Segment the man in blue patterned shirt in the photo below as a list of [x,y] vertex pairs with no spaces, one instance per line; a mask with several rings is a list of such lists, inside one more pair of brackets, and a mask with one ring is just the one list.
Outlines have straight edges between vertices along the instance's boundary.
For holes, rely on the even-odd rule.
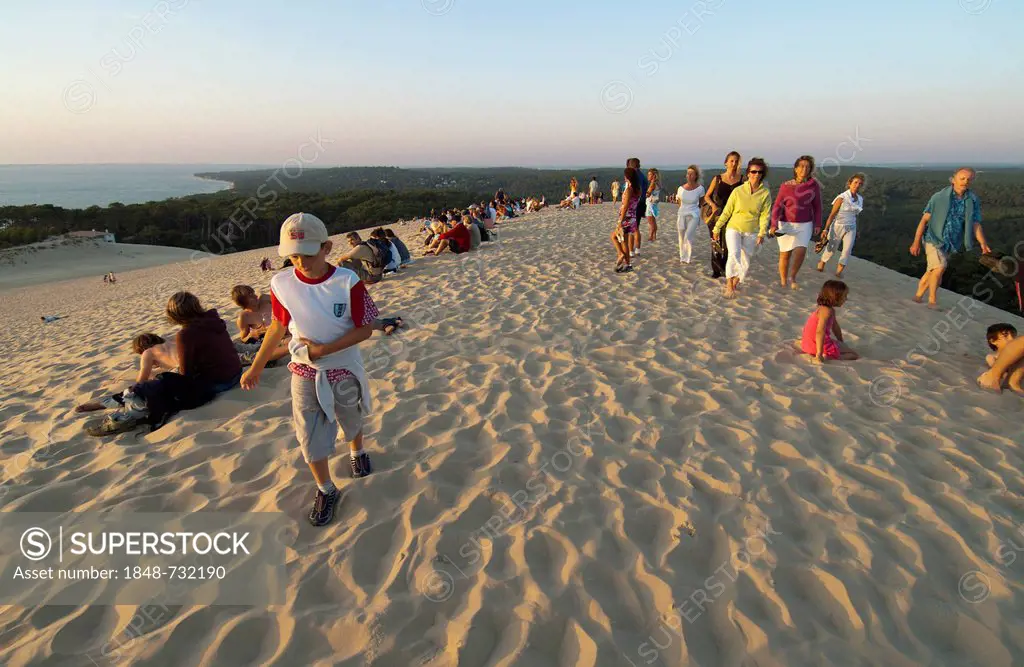
[[983,253],[991,252],[982,232],[980,200],[970,188],[975,176],[975,169],[964,167],[957,170],[950,180],[951,185],[936,193],[929,199],[916,232],[914,241],[909,252],[914,256],[920,256],[923,240],[927,261],[927,268],[919,283],[914,301],[921,303],[926,290],[929,296],[928,304],[929,308],[937,309],[937,292],[950,255],[958,252],[971,251],[975,238]]

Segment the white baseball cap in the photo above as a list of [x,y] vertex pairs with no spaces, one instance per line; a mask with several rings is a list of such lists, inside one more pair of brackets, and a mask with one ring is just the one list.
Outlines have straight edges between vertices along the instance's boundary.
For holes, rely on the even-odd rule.
[[295,213],[287,218],[282,225],[280,232],[280,238],[278,251],[280,257],[287,257],[293,255],[315,255],[320,251],[321,245],[330,239],[324,222],[314,215],[307,213]]

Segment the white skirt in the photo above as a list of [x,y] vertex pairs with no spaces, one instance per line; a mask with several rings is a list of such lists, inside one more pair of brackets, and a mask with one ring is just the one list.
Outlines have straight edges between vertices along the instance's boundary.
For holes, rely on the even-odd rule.
[[799,247],[807,248],[813,233],[813,222],[800,223],[780,222],[776,231],[785,234],[777,237],[779,252],[789,252]]

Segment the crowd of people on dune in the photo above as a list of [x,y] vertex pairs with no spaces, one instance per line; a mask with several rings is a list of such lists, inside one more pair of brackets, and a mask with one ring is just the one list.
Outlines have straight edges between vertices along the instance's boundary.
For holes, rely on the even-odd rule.
[[[366,236],[354,231],[345,235],[346,248],[336,249],[324,222],[310,213],[295,213],[281,224],[278,252],[286,264],[271,277],[269,294],[261,294],[249,285],[235,285],[230,296],[239,309],[236,322],[240,337],[234,341],[223,318],[188,291],[170,296],[165,315],[180,328],[170,341],[151,332],[138,335],[131,344],[140,361],[136,381],[127,389],[77,407],[78,412],[111,409],[115,412],[85,425],[90,434],[101,436],[130,431],[145,423],[155,429],[179,411],[199,407],[234,387],[251,390],[260,384],[264,369],[288,357],[294,434],[317,487],[308,519],[316,527],[331,522],[339,495],[329,465],[340,432],[348,443],[351,477],[361,479],[373,471],[364,447],[362,425],[371,408],[370,390],[358,345],[377,331],[389,336],[404,325],[400,317],[382,318],[367,289],[415,263],[407,246],[390,228],[376,228]],[[764,181],[769,167],[761,157],[748,160],[745,175],[740,173],[741,156],[733,151],[725,159],[725,170],[704,187],[699,167],[689,166],[685,181],[670,199],[679,204],[677,223],[680,262],[685,266],[692,261],[697,229],[706,227],[711,243],[711,278],[725,280],[724,295],[734,299],[743,287],[752,258],[768,237],[779,245],[779,281],[783,288],[799,289],[797,278],[813,236],[818,234],[819,272],[838,254],[837,278],[842,276],[852,252],[866,177],[859,173],[849,177],[847,189],[835,197],[824,223],[820,184],[813,178],[814,158],[802,155],[774,201]],[[985,253],[991,252],[981,229],[980,202],[970,187],[975,171],[966,168],[955,171],[950,185],[929,199],[909,252],[916,256],[924,250],[928,264],[913,300],[935,306],[937,286],[951,254],[971,249],[974,239]],[[499,189],[494,198],[462,209],[435,210],[421,225],[423,257],[467,253],[496,238],[500,223],[546,207],[544,199],[512,199]],[[647,243],[656,243],[662,183],[658,169],[642,170],[638,158],[628,159],[622,181],[610,184],[618,216],[610,237],[616,254],[615,273],[630,273],[643,245],[640,220],[648,221]],[[849,298],[849,287],[838,279],[825,281],[795,347],[818,362],[860,358],[846,342],[836,314]],[[988,328],[989,370],[977,379],[980,386],[998,391],[1004,386],[1024,394],[1024,340],[1011,325],[1000,323]],[[604,201],[596,178],[591,179],[587,200],[592,205]],[[581,206],[576,179],[570,183],[570,206]],[[260,269],[273,271],[268,258],[261,259]]]
[[[851,256],[857,235],[857,218],[864,208],[863,189],[867,179],[864,173],[855,173],[848,178],[845,190],[834,197],[829,208],[824,207],[820,182],[814,178],[815,160],[811,155],[799,156],[793,166],[793,177],[782,184],[774,201],[767,185],[768,165],[761,157],[751,158],[741,174],[742,156],[734,150],[726,155],[724,172],[713,177],[706,189],[699,166],[689,165],[685,182],[668,199],[679,206],[677,217],[678,254],[681,264],[690,265],[698,229],[706,228],[711,240],[711,279],[725,279],[723,296],[732,300],[737,297],[753,259],[768,237],[775,239],[779,249],[778,274],[781,288],[800,289],[797,279],[812,241],[816,235],[817,271],[823,272],[833,257],[838,257],[835,279],[826,281],[818,294],[816,307],[807,320],[796,348],[818,361],[858,359],[859,355],[846,344],[835,313],[848,299],[849,288],[841,279]],[[970,189],[977,172],[965,166],[954,171],[948,186],[935,193],[927,202],[908,252],[915,257],[924,252],[928,264],[912,300],[922,304],[927,294],[929,308],[938,310],[937,292],[951,255],[971,250],[976,243],[982,253],[982,263],[992,269],[1002,258],[988,246],[981,224],[981,205],[978,196]],[[611,184],[613,203],[621,199],[617,220],[610,237],[616,256],[615,273],[631,273],[642,244],[641,220],[648,221],[647,242],[657,241],[661,178],[659,169],[642,170],[638,158],[628,159],[623,174],[623,187],[616,181]],[[998,323],[988,328],[987,343],[995,353],[986,359],[991,369],[978,378],[978,385],[998,392],[1004,386],[1024,395],[1024,343],[1010,324]],[[598,189],[595,178],[590,191]],[[569,187],[575,191],[575,177]]]
[[[165,316],[179,328],[170,340],[150,332],[137,335],[131,345],[140,362],[135,380],[128,388],[76,406],[76,413],[112,410],[108,415],[86,422],[85,431],[97,437],[133,431],[142,426],[157,429],[179,411],[198,408],[233,388],[253,389],[260,383],[263,370],[288,357],[291,376],[292,418],[298,444],[317,486],[308,520],[318,527],[331,522],[339,495],[328,464],[340,431],[349,445],[350,476],[359,479],[372,473],[372,463],[363,446],[362,424],[372,405],[369,385],[358,345],[377,331],[389,336],[405,325],[400,317],[382,318],[367,288],[415,263],[407,246],[390,228],[375,228],[364,238],[358,231],[345,234],[346,247],[337,251],[324,222],[310,213],[296,213],[282,223],[278,252],[286,264],[272,276],[269,293],[261,294],[249,285],[234,285],[229,296],[239,309],[235,322],[239,333],[235,340],[217,310],[205,307],[194,293],[181,291],[169,297]],[[493,199],[464,208],[433,212],[423,226],[423,255],[462,254],[496,238],[500,222],[544,207],[543,199],[511,199],[500,189]],[[258,263],[261,271],[275,271],[266,256]]]

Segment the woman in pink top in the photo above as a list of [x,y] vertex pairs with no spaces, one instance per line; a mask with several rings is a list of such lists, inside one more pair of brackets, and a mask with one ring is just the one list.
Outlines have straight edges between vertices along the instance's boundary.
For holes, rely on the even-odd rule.
[[781,285],[797,289],[796,277],[803,263],[812,235],[820,232],[822,213],[822,204],[820,184],[810,176],[814,169],[814,160],[813,156],[803,155],[794,164],[794,178],[781,186],[771,214],[771,229],[777,234],[780,253],[779,270]]
[[842,331],[835,316],[835,309],[840,307],[847,301],[848,287],[844,282],[836,280],[828,280],[822,287],[817,300],[817,309],[808,319],[804,327],[800,344],[801,352],[814,356],[816,362],[820,363],[827,359],[834,360],[854,360],[860,356],[844,343]]

